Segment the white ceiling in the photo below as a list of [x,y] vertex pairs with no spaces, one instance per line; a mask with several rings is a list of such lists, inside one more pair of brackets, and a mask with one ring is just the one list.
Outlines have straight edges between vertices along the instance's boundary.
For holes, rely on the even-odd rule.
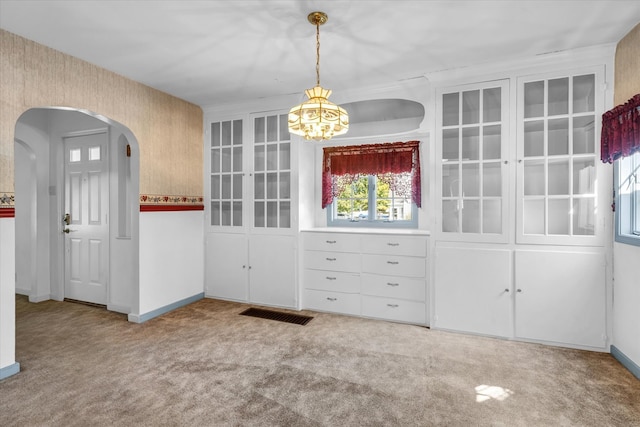
[[438,71],[576,48],[617,42],[640,21],[640,1],[555,0],[551,1],[502,0],[498,1],[358,0],[211,0],[207,1],[99,0],[0,0],[0,28],[66,53],[201,106],[228,101],[301,93],[315,84],[315,27],[307,21],[307,14],[317,9],[326,12],[330,20],[320,28],[321,54],[321,83],[335,92],[343,88],[376,85],[425,75]]

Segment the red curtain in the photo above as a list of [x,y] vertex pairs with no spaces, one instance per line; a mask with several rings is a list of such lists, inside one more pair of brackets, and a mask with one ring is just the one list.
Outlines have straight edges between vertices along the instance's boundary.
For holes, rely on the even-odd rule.
[[607,163],[611,163],[621,157],[628,156],[640,150],[640,94],[637,94],[624,104],[618,106],[603,114],[602,119],[601,152],[601,160]]
[[322,182],[322,209],[331,204],[336,193],[335,182],[335,177],[342,176],[351,176],[355,177],[362,174],[366,175],[370,174],[379,175],[391,173],[411,173],[412,191],[411,197],[413,202],[421,208],[421,181],[420,174],[419,141],[409,141],[407,142],[400,142],[351,146],[328,147],[324,148]]

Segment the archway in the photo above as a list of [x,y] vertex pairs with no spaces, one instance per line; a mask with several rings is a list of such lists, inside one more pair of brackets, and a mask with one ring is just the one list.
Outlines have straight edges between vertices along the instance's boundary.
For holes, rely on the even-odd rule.
[[107,278],[105,304],[109,310],[128,314],[139,312],[139,243],[138,236],[139,198],[139,149],[137,139],[127,127],[115,121],[90,111],[61,107],[43,107],[30,109],[21,115],[15,126],[15,193],[16,289],[17,293],[29,295],[29,301],[36,302],[50,299],[61,300],[65,299],[65,247],[63,218],[65,214],[64,141],[70,137],[95,132],[102,132],[106,139],[105,160],[108,183],[108,196],[104,202],[108,204],[104,217],[108,225]]

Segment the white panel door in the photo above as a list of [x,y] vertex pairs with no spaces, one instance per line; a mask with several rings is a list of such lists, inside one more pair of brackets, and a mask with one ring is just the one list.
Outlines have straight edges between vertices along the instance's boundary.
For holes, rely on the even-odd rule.
[[206,267],[206,296],[239,301],[248,301],[248,273],[249,267],[247,251],[247,241],[246,236],[242,234],[208,233],[206,240],[206,252],[207,256]]
[[605,314],[606,289],[605,284],[605,257],[603,253],[557,252],[518,250],[515,254],[516,300],[515,304],[516,328],[516,336],[522,338],[593,347],[603,348],[605,344],[606,325]]
[[289,236],[261,235],[253,235],[249,237],[250,290],[250,301],[254,303],[294,308],[296,304],[296,283],[295,279],[296,257],[293,238]]
[[512,336],[511,309],[511,251],[453,247],[437,247],[435,262],[435,308],[434,325],[438,328],[464,331],[494,336],[507,337]]
[[108,201],[107,132],[90,134],[64,138],[65,162],[65,219],[63,225],[65,234],[65,297],[78,300],[101,304],[107,304],[107,292],[109,256],[108,239],[109,232],[107,223]]

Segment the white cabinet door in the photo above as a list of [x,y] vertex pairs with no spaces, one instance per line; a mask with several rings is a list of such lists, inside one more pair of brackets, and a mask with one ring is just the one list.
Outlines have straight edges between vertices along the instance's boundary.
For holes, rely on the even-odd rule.
[[521,338],[601,348],[605,346],[606,323],[605,316],[606,289],[605,284],[605,257],[603,253],[560,252],[516,250],[515,257],[516,297],[515,304],[516,336]]
[[208,233],[206,239],[206,284],[205,291],[207,296],[246,302],[248,298],[248,278],[247,243],[245,235],[218,233]]
[[249,239],[249,255],[250,283],[249,300],[254,303],[267,305],[289,307],[296,307],[296,288],[295,283],[296,255],[292,236],[260,235],[251,235]]
[[436,247],[435,274],[435,306],[434,325],[438,328],[464,331],[495,336],[507,337],[512,335],[511,318],[511,252],[507,250],[477,249],[453,247]]

